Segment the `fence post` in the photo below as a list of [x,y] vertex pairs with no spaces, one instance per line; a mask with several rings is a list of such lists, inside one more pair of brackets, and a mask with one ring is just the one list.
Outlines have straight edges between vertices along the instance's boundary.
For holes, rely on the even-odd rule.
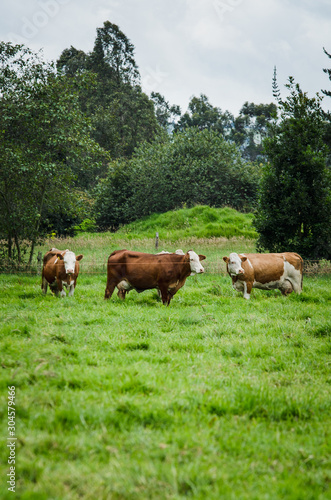
[[159,234],[160,233],[156,232],[155,247],[156,251],[158,250],[159,244]]

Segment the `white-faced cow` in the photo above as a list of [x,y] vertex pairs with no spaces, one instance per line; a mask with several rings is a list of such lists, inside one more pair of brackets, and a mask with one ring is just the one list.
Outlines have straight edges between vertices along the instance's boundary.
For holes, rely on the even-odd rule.
[[69,296],[73,296],[79,272],[79,261],[83,259],[83,255],[76,256],[75,253],[69,250],[61,251],[55,248],[53,248],[46,253],[43,260],[42,279],[42,289],[46,295],[48,284],[51,290],[57,295],[66,296],[66,293],[63,287],[69,288]]
[[152,254],[123,250],[119,250],[113,252],[108,259],[107,278],[107,284],[105,292],[105,300],[111,297],[116,286],[118,287],[118,296],[123,299],[128,291],[134,289],[139,293],[149,289],[156,289],[160,290],[163,304],[169,305],[172,298],[175,294],[185,283],[188,276],[205,272],[200,261],[206,258],[204,255],[197,255],[192,249],[182,256],[174,253]]
[[231,253],[229,257],[222,257],[227,265],[227,271],[232,279],[232,284],[235,290],[243,292],[244,299],[249,299],[252,288],[257,288],[265,290],[279,289],[283,295],[287,295],[294,291],[299,294],[302,292],[303,268],[303,260],[300,255],[290,252],[282,253],[258,254],[243,254]]

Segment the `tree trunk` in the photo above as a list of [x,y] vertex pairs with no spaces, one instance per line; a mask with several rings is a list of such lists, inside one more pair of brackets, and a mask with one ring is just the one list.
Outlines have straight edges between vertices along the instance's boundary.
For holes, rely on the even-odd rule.
[[19,241],[16,233],[15,231],[14,238],[15,244],[17,251],[17,258],[19,265],[21,262],[21,251]]
[[12,257],[12,236],[10,232],[8,235],[8,259],[11,259]]
[[31,266],[33,256],[35,245],[35,239],[33,239],[31,243],[30,255],[29,256],[28,266]]

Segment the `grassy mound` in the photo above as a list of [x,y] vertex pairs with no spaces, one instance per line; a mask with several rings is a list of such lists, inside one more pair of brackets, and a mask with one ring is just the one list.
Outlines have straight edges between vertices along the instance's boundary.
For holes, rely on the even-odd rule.
[[[84,259],[81,264],[83,269],[92,264],[97,267],[106,262],[108,257],[113,250],[121,248],[155,253],[155,233],[159,233],[160,244],[159,250],[175,251],[178,247],[186,250],[193,248],[204,254],[208,255],[208,261],[213,268],[212,262],[216,262],[215,266],[219,266],[220,250],[224,256],[232,251],[243,252],[254,252],[257,235],[252,226],[253,214],[243,214],[231,208],[211,208],[207,206],[197,206],[190,209],[182,209],[165,213],[152,215],[124,226],[116,232],[92,233],[83,233],[71,238],[52,238],[36,249],[36,253],[40,250],[43,254],[52,247],[63,249],[68,248],[75,252],[84,254]],[[221,261],[222,270],[225,264]]]
[[160,214],[154,214],[150,216],[134,222],[123,227],[116,233],[122,235],[129,239],[143,237],[153,238],[158,231],[161,238],[171,240],[177,240],[181,238],[187,238],[191,237],[202,238],[225,237],[225,238],[240,237],[251,239],[257,238],[257,234],[252,226],[253,214],[243,214],[231,208],[212,208],[208,206],[196,206],[193,208],[187,209],[185,208]]

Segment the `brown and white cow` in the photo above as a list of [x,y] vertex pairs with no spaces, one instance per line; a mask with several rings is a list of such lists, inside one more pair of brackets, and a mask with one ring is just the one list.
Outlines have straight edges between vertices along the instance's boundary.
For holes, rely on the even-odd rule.
[[108,259],[107,278],[107,283],[105,293],[105,300],[111,297],[116,286],[119,288],[118,296],[124,300],[127,291],[134,289],[140,293],[146,290],[155,288],[160,290],[163,304],[169,305],[172,298],[175,294],[185,283],[188,276],[205,272],[200,261],[206,258],[204,255],[197,255],[192,249],[183,255],[162,253],[158,255],[124,250],[119,250],[113,252]]
[[83,259],[83,255],[76,256],[74,252],[67,249],[63,251],[53,248],[46,253],[43,260],[42,279],[42,283],[41,287],[46,295],[48,284],[51,290],[57,295],[66,296],[66,293],[63,287],[69,288],[69,296],[73,296],[79,272],[79,261]]
[[245,299],[249,299],[252,288],[257,288],[265,290],[279,289],[283,295],[287,295],[294,291],[299,294],[302,292],[303,268],[303,259],[297,253],[287,252],[282,253],[256,254],[247,253],[243,254],[231,253],[229,257],[222,257],[227,265],[227,271],[232,279],[232,284],[235,290],[242,291]]

